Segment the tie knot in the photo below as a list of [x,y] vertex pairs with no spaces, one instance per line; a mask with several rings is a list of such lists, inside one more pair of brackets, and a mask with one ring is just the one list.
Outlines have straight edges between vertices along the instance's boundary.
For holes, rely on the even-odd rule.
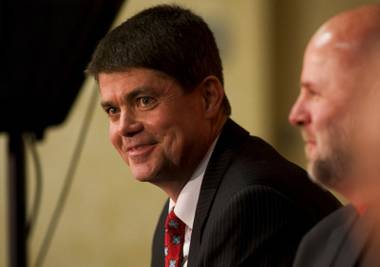
[[172,232],[184,233],[185,231],[185,223],[180,220],[176,215],[174,212],[174,210],[173,210],[168,214],[165,225],[167,231]]

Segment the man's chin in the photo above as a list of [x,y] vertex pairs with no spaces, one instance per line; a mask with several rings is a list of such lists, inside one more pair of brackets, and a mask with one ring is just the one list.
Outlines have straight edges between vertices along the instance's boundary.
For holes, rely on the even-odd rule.
[[152,181],[151,177],[143,176],[134,176],[135,180],[141,182],[150,182]]
[[309,162],[308,167],[308,175],[311,181],[325,188],[330,189],[334,189],[336,188],[339,181],[338,174],[337,176],[336,170],[330,161],[324,160],[316,160],[313,162]]
[[156,176],[157,176],[154,171],[154,170],[139,167],[135,168],[133,167],[134,166],[130,167],[132,174],[132,175],[135,179],[136,180],[142,182],[154,182]]
[[314,173],[311,169],[312,168],[308,168],[308,171],[307,171],[309,179],[314,183],[321,187],[326,188],[324,189],[329,189],[329,187],[322,182]]
[[312,163],[308,163],[307,171],[309,179],[313,182],[319,185],[323,185],[320,180],[316,175],[314,169],[314,164]]

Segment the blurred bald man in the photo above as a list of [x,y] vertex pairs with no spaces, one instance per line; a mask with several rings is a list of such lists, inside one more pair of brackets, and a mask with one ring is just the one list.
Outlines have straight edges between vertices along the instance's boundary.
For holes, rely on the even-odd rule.
[[324,219],[305,236],[299,248],[295,262],[296,267],[319,266],[323,267],[330,266],[380,266],[379,258],[376,254],[378,249],[380,224],[378,218],[380,202],[380,165],[377,160],[380,149],[380,5],[368,5],[341,13],[326,22],[313,36],[306,49],[301,77],[301,89],[300,94],[291,111],[289,117],[290,123],[300,128],[305,144],[305,151],[308,161],[308,171],[311,178],[315,181],[342,194],[351,203]]

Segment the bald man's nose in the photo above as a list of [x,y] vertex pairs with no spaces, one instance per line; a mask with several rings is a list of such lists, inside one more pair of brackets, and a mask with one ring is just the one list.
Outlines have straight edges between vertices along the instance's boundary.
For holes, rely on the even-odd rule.
[[301,98],[299,97],[292,107],[288,118],[289,122],[294,126],[303,126],[308,123],[310,122],[310,118],[309,114],[305,108]]

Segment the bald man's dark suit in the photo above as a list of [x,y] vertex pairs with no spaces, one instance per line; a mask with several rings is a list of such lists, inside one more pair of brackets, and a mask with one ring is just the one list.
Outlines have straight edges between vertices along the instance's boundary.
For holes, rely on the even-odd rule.
[[373,214],[368,210],[363,216],[359,216],[353,206],[349,205],[334,212],[319,223],[303,238],[298,250],[294,265],[296,267],[376,267],[380,266],[380,256],[377,255],[380,253],[380,237],[373,224]]
[[[338,202],[332,195],[324,191],[310,181],[303,170],[281,157],[272,147],[259,138],[250,136],[248,132],[229,119],[224,127],[209,161],[201,188],[193,228],[190,247],[188,267],[199,266],[256,266],[291,266],[298,244],[304,234],[321,219],[338,207]],[[157,267],[164,266],[164,222],[168,209],[167,203],[160,217],[154,236],[152,252],[152,266]]]

